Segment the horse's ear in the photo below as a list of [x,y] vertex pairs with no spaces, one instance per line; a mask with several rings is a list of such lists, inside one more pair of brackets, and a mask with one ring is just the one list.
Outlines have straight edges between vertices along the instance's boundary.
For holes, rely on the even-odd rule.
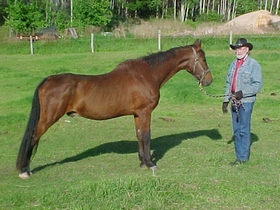
[[194,43],[193,46],[197,49],[201,49],[201,44],[202,44],[201,40],[197,39]]

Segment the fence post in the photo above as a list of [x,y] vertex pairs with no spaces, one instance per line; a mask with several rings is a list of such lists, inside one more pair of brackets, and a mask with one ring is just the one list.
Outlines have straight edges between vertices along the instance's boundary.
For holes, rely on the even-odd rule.
[[91,37],[91,52],[94,53],[94,34],[92,32]]
[[[230,31],[229,43],[231,46],[232,42],[232,31]],[[230,46],[229,49],[231,50]]]
[[162,31],[158,30],[158,49],[160,52],[161,48],[161,32]]
[[32,56],[33,54],[33,43],[32,36],[30,36],[30,50]]

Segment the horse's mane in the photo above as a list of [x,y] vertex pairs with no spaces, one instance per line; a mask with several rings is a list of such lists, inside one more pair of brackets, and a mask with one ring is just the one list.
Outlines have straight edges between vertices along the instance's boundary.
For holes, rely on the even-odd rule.
[[141,57],[140,59],[147,63],[148,65],[152,67],[158,65],[156,64],[162,63],[171,58],[175,55],[175,51],[182,48],[182,46],[178,47],[172,48],[166,51],[154,53],[150,54],[146,56]]

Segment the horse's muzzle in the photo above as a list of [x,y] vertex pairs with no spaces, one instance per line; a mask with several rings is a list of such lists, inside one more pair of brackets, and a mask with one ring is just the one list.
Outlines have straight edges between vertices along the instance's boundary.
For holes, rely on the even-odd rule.
[[207,79],[204,79],[201,83],[202,86],[209,86],[212,82],[212,78],[211,80]]
[[200,82],[201,85],[204,86],[209,86],[212,82],[212,75],[210,71],[206,72],[206,74],[204,74],[201,81]]

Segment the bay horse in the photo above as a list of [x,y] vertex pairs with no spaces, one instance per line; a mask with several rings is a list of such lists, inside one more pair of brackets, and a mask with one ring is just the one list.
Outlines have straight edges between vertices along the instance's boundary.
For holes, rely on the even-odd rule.
[[212,75],[206,62],[205,54],[201,47],[201,41],[197,40],[191,45],[176,47],[163,52],[158,52],[136,59],[128,60],[121,63],[114,69],[111,72],[100,75],[80,75],[68,73],[48,76],[38,85],[35,91],[28,123],[19,149],[16,166],[17,170],[20,171],[19,177],[23,179],[29,178],[31,174],[30,167],[31,158],[35,153],[41,136],[55,123],[65,114],[72,116],[79,115],[85,118],[96,120],[104,120],[118,117],[126,115],[133,115],[135,124],[136,135],[138,140],[138,155],[140,162],[140,167],[147,167],[151,169],[157,169],[156,164],[151,160],[150,145],[151,133],[150,129],[151,119],[151,114],[159,102],[160,94],[160,88],[174,75],[180,70],[186,70],[195,77],[198,82],[204,86],[210,85],[212,81]]

